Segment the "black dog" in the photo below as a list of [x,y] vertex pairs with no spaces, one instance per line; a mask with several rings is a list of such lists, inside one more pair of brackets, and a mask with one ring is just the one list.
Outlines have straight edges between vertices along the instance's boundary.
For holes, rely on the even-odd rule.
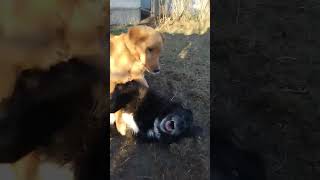
[[181,104],[174,102],[159,95],[153,91],[147,88],[135,81],[131,81],[125,84],[121,84],[117,85],[114,92],[110,98],[110,113],[116,112],[118,109],[122,108],[123,112],[132,117],[132,121],[129,125],[135,132],[140,140],[147,141],[157,141],[169,143],[178,140],[182,137],[193,135],[191,129],[193,121],[193,116],[191,110],[183,108]]
[[61,63],[51,67],[49,71],[35,70],[27,70],[21,73],[16,82],[16,86],[12,96],[0,105],[2,105],[0,121],[0,163],[12,163],[17,161],[22,157],[35,150],[40,153],[60,164],[69,163],[73,165],[74,174],[77,179],[104,179],[108,176],[105,168],[107,165],[107,158],[103,158],[107,149],[105,146],[105,141],[107,137],[104,122],[107,117],[107,99],[106,90],[107,78],[103,74],[108,72],[101,72],[100,68],[93,65],[84,63],[78,59],[74,58],[65,63]]

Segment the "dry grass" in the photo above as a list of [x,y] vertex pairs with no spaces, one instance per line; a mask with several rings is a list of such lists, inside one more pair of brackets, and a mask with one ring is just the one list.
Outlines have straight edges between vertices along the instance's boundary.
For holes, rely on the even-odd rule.
[[165,1],[161,6],[161,16],[159,17],[157,22],[158,26],[158,30],[162,32],[166,32],[171,34],[174,33],[179,33],[187,35],[196,34],[203,34],[209,30],[210,26],[210,0],[197,0],[195,4],[198,8],[192,8],[193,0],[173,0],[171,1]]

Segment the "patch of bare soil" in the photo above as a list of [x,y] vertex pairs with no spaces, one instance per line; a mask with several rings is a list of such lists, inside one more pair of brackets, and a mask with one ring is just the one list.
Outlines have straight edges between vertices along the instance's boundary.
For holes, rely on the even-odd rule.
[[284,1],[268,0],[251,1],[247,0],[240,1],[222,0],[215,3],[216,13],[214,19],[216,26],[212,52],[214,56],[214,69],[210,69],[214,75],[215,100],[214,107],[215,111],[213,116],[220,117],[214,122],[214,126],[227,127],[232,129],[241,141],[242,146],[260,153],[265,161],[267,176],[267,180],[317,180],[320,176],[320,101],[320,53],[319,49],[320,41],[319,37],[320,25],[319,20],[320,14],[318,2],[310,0],[300,1],[282,0]]
[[209,179],[209,170],[210,154],[209,150],[210,142],[209,128],[210,122],[210,34],[207,33],[201,36],[197,35],[186,36],[182,35],[172,35],[166,34],[165,49],[162,54],[161,59],[161,72],[158,76],[147,75],[147,81],[152,89],[169,98],[182,102],[185,107],[192,109],[194,117],[194,124],[203,128],[203,134],[194,138],[186,138],[177,143],[174,143],[168,146],[162,145],[156,143],[148,144],[140,144],[132,137],[121,137],[115,133],[111,133],[110,144],[110,168],[112,180],[129,180],[127,179],[138,180],[189,180],[194,179],[201,180],[205,180]]

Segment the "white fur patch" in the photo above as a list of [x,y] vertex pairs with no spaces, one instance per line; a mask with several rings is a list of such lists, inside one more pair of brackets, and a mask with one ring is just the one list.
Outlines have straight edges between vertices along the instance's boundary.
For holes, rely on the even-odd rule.
[[159,121],[157,117],[156,120],[154,122],[154,136],[158,139],[160,139],[161,134],[160,133],[158,129],[158,127]]
[[110,113],[110,125],[113,125],[116,119],[115,117],[115,113]]
[[158,118],[154,121],[154,125],[153,129],[149,129],[147,133],[147,136],[150,138],[160,139],[161,135],[158,129],[159,122]]
[[139,129],[133,117],[133,114],[131,113],[123,113],[122,115],[122,119],[128,126],[128,127],[132,129],[134,133],[138,133],[139,131]]
[[149,129],[151,130],[148,130],[147,135],[149,138],[154,138],[155,135],[154,134],[153,130]]

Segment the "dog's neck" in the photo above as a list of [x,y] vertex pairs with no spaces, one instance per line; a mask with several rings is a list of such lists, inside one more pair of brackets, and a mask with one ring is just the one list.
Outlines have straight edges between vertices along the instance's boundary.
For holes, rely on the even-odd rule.
[[130,70],[130,74],[132,77],[132,79],[139,79],[143,77],[144,77],[144,75],[145,69],[143,65],[137,62],[133,64]]
[[138,52],[136,50],[135,46],[130,40],[128,34],[123,34],[122,39],[123,37],[123,41],[126,47],[130,53],[134,58],[135,61],[140,61],[140,57]]
[[131,80],[136,79],[140,79],[144,77],[144,73],[146,69],[145,70],[145,66],[142,62],[140,58],[139,53],[135,50],[135,46],[129,39],[128,34],[123,34],[122,36],[124,44],[127,49],[130,53],[133,58],[134,58],[134,62],[130,68],[129,73],[131,77],[130,78]]

